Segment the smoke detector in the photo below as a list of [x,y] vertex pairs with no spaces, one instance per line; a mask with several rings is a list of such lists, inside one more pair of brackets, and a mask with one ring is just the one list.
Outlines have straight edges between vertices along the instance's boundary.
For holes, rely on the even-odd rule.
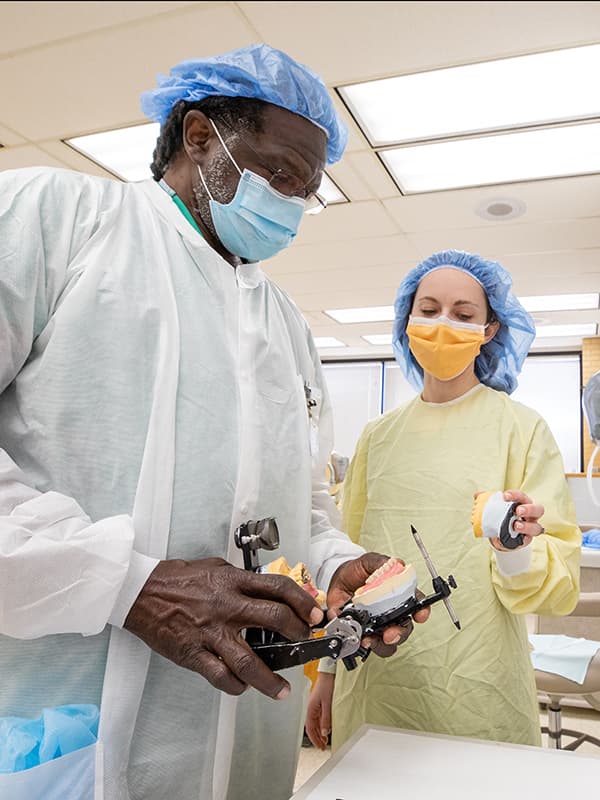
[[486,199],[476,207],[476,213],[484,219],[494,221],[502,221],[510,219],[514,219],[523,215],[526,209],[525,203],[517,198],[500,198]]

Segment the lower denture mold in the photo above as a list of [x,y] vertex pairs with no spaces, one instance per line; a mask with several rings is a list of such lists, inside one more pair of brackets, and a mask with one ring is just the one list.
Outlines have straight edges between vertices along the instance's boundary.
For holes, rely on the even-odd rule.
[[356,591],[352,599],[353,605],[359,608],[363,608],[373,614],[380,614],[401,605],[415,595],[417,580],[416,570],[412,564],[405,565],[397,559],[392,557],[374,572],[370,575],[365,584]]

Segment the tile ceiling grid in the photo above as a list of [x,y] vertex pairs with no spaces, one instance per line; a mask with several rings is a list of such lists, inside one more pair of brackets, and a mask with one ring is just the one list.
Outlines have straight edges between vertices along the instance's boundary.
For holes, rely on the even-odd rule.
[[[544,4],[544,25],[540,25],[540,4],[536,2],[357,2],[341,4],[333,2],[126,2],[4,3],[0,33],[0,143],[0,169],[31,165],[65,166],[101,175],[106,172],[62,143],[63,138],[145,122],[139,108],[139,93],[154,84],[155,76],[183,58],[220,52],[261,40],[285,50],[322,75],[351,131],[345,159],[331,168],[331,176],[353,202],[331,208],[322,216],[306,219],[294,246],[264,266],[289,291],[312,324],[316,335],[346,339],[355,355],[379,355],[384,351],[360,341],[360,334],[384,332],[389,323],[341,325],[322,314],[324,308],[391,304],[398,282],[416,261],[436,249],[451,246],[477,249],[487,256],[499,258],[513,273],[518,294],[598,291],[600,284],[600,177],[590,176],[402,197],[334,91],[337,86],[359,81],[600,41],[600,2],[557,2]],[[488,221],[475,214],[480,203],[502,197],[522,199],[527,210],[519,220]],[[548,324],[600,320],[600,311],[547,313]]]

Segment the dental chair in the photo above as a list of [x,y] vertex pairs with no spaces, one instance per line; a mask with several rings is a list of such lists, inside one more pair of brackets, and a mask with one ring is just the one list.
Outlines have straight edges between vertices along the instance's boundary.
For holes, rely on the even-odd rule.
[[[538,692],[548,697],[549,701],[547,705],[548,725],[541,728],[542,732],[548,734],[548,746],[552,748],[573,751],[586,741],[600,747],[600,739],[578,731],[562,728],[562,710],[561,701],[568,696],[582,697],[592,708],[600,712],[600,649],[594,656],[589,664],[583,685],[559,675],[535,669],[535,679]],[[579,601],[573,612],[567,617],[556,618],[538,617],[538,633],[560,633],[578,637],[582,636],[582,620],[572,620],[576,627],[572,632],[564,628],[564,622],[561,630],[548,630],[552,620],[570,621],[572,617],[598,618],[587,622],[600,624],[600,592],[581,593]],[[574,740],[563,746],[562,740],[566,736]],[[600,641],[600,636],[596,636],[595,630],[592,637],[588,635],[590,639]]]

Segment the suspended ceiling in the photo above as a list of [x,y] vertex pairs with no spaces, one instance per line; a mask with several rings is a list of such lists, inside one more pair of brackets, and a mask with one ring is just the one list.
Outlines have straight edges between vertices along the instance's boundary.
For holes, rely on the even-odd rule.
[[[349,347],[322,351],[324,357],[390,356],[391,348],[366,344],[361,335],[390,332],[390,322],[340,325],[323,313],[325,309],[391,305],[400,280],[421,258],[447,247],[468,250],[501,261],[513,274],[516,293],[521,296],[600,291],[600,175],[594,175],[402,196],[335,92],[337,87],[372,79],[600,42],[600,2],[1,2],[0,7],[0,169],[40,165],[70,168],[113,177],[62,142],[80,135],[146,122],[139,108],[139,93],[155,85],[155,77],[183,59],[213,54],[262,41],[287,52],[321,74],[350,130],[349,146],[341,162],[327,170],[351,202],[330,207],[322,215],[305,218],[294,246],[265,264],[266,271],[292,296],[310,323],[315,336],[334,336]],[[490,221],[475,213],[480,205],[504,197],[525,205],[526,212],[520,218]],[[600,322],[600,310],[550,312],[536,315],[542,323]],[[545,340],[544,349],[579,348],[580,338]]]

